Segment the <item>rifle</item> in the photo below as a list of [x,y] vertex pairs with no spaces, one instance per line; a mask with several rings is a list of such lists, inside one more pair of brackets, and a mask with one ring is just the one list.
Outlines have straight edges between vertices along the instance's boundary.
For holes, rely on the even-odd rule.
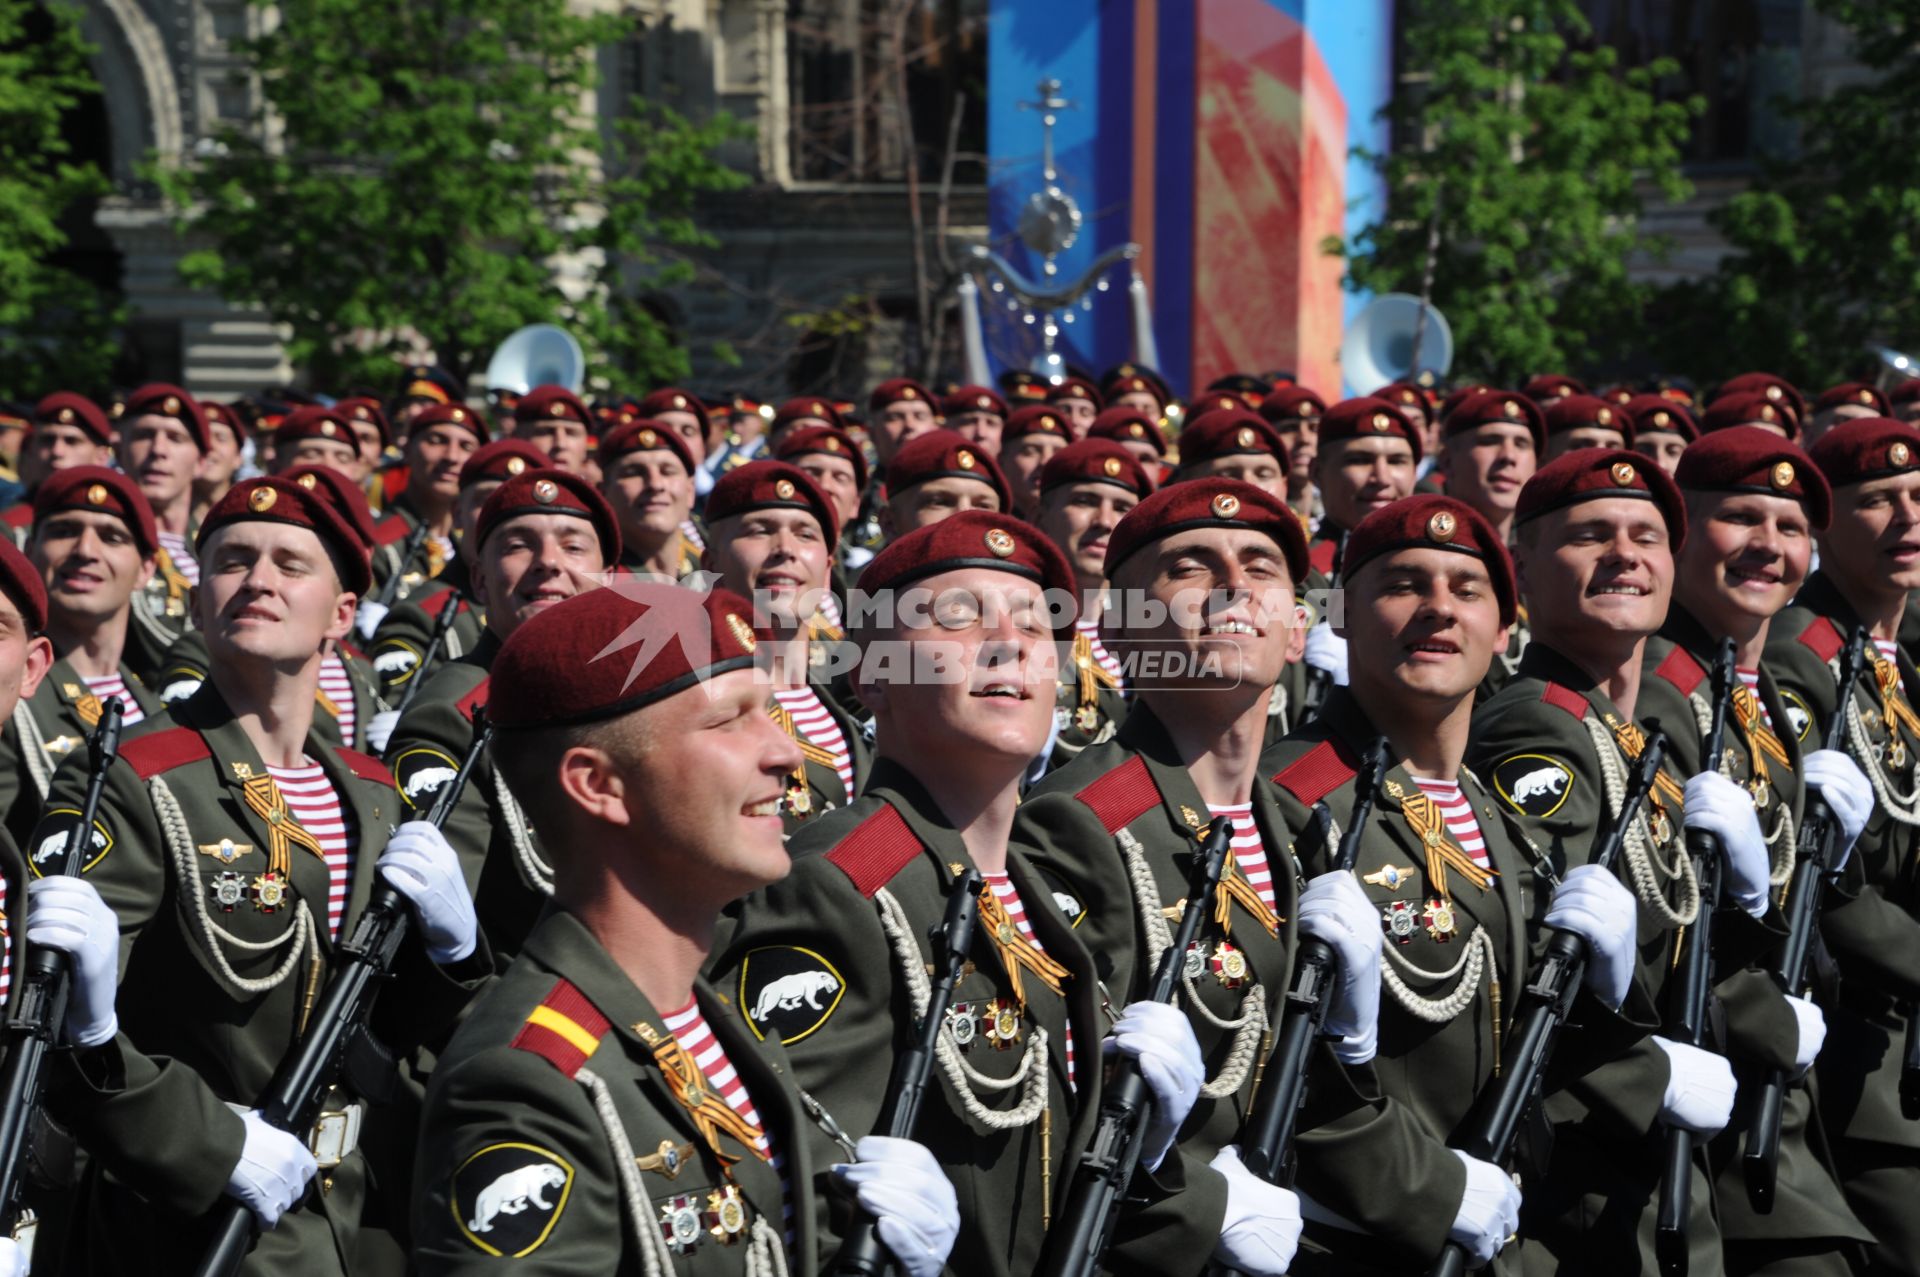
[[[29,948],[14,999],[15,1008],[4,1029],[8,1044],[4,1064],[0,1066],[0,1215],[10,1236],[30,1235],[38,1220],[21,1200],[30,1154],[32,1120],[40,1107],[47,1056],[62,1032],[71,986],[72,966],[68,955],[52,948]],[[78,876],[85,864],[103,788],[118,751],[124,703],[116,696],[105,699],[100,717],[89,739],[89,775],[78,823],[70,833],[55,873],[60,876]],[[22,926],[31,916],[24,899],[14,903],[15,926]]]
[[[1816,934],[1821,895],[1829,874],[1838,822],[1819,792],[1810,790],[1799,835],[1796,864],[1787,899],[1788,935],[1773,973],[1784,994],[1797,995],[1804,987],[1812,944]],[[1768,1214],[1774,1208],[1783,1104],[1789,1080],[1784,1070],[1770,1070],[1749,1123],[1743,1163],[1744,1179],[1750,1203],[1757,1213]],[[1846,712],[1863,665],[1868,631],[1858,626],[1841,659],[1835,711],[1828,724],[1824,747],[1833,751],[1846,749]],[[1903,1110],[1907,1102],[1907,1073],[1914,1059],[1914,1040],[1910,1028],[1901,1086]]]
[[414,668],[414,673],[400,702],[395,708],[396,713],[404,713],[425,683],[430,665],[437,656],[456,617],[462,597],[459,590],[448,588],[447,598],[436,615],[435,623],[427,645]]
[[[405,896],[380,879],[345,944],[338,950],[328,979],[302,1037],[277,1068],[256,1106],[269,1125],[295,1134],[310,1131],[331,1086],[349,1067],[349,1062],[377,1061],[390,1066],[390,1057],[371,1037],[366,1024],[381,983],[387,978],[412,920]],[[215,1228],[195,1274],[199,1277],[231,1277],[254,1242],[255,1221],[252,1211],[236,1199],[226,1198],[214,1209]],[[492,728],[476,713],[474,739],[455,777],[444,785],[426,817],[436,828],[442,827],[491,740]]]
[[[1093,1277],[1109,1245],[1125,1192],[1142,1154],[1152,1099],[1135,1060],[1119,1063],[1103,1092],[1097,1128],[1076,1169],[1063,1212],[1050,1230],[1038,1271],[1062,1277]],[[1153,981],[1143,1000],[1172,1004],[1186,956],[1210,910],[1230,846],[1231,819],[1217,816],[1191,867],[1184,906],[1172,944],[1161,956]]]
[[[1700,894],[1697,915],[1686,937],[1687,948],[1680,962],[1676,1040],[1697,1048],[1704,1045],[1712,981],[1712,919],[1720,900],[1723,854],[1718,837],[1701,829],[1687,829],[1684,839],[1693,861]],[[1687,1227],[1690,1204],[1693,1134],[1675,1125],[1667,1129],[1655,1242],[1657,1261],[1667,1277],[1684,1277],[1689,1267]],[[1730,638],[1722,640],[1712,671],[1713,704],[1709,730],[1703,742],[1702,771],[1718,771],[1736,671],[1734,642]]]
[[[1589,956],[1585,940],[1572,932],[1554,929],[1516,1010],[1503,1069],[1480,1098],[1473,1118],[1454,1147],[1474,1158],[1500,1163],[1507,1157],[1526,1111],[1535,1102],[1560,1029],[1566,1023],[1585,974]],[[1646,741],[1617,817],[1592,862],[1610,870],[1620,854],[1626,835],[1654,783],[1666,750],[1666,737],[1656,726]],[[1470,1258],[1462,1245],[1449,1241],[1429,1272],[1429,1277],[1463,1277]]]
[[382,607],[390,610],[398,597],[407,566],[420,551],[431,530],[423,520],[415,526],[402,544],[397,567],[384,584],[374,601]]
[[[944,918],[929,933],[937,972],[916,1042],[894,1062],[875,1132],[896,1138],[912,1139],[951,997],[966,962],[984,880],[978,869],[969,868],[960,876],[948,898]],[[835,1277],[878,1277],[892,1269],[892,1260],[878,1236],[874,1217],[859,1211],[835,1260]]]

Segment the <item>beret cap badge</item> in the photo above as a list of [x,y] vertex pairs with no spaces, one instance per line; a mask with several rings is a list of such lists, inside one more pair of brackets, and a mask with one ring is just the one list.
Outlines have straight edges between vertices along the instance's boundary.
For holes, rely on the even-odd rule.
[[658,435],[651,429],[643,429],[638,434],[637,438],[640,445],[644,448],[653,448],[658,442]]
[[1796,472],[1794,466],[1790,461],[1783,460],[1775,464],[1770,475],[1770,482],[1775,489],[1784,490],[1790,487],[1795,482]]
[[1249,427],[1243,427],[1236,433],[1236,443],[1242,447],[1252,447],[1256,440],[1254,431]]
[[507,473],[510,477],[520,475],[526,468],[527,464],[524,458],[518,457],[509,457],[505,466]]
[[1122,464],[1118,458],[1110,457],[1103,462],[1103,472],[1109,477],[1115,477],[1119,475],[1122,469]]
[[312,492],[317,486],[318,480],[316,475],[311,473],[307,473],[299,476],[295,481],[303,488]]
[[1385,413],[1375,413],[1372,418],[1370,424],[1374,431],[1383,433],[1389,431],[1392,427],[1392,420]]
[[1896,441],[1890,446],[1888,454],[1889,463],[1895,467],[1904,467],[1908,465],[1911,459],[1911,449],[1907,443],[1900,441]]
[[1457,524],[1455,516],[1450,512],[1442,510],[1436,512],[1429,518],[1426,529],[1428,537],[1432,540],[1443,543],[1450,542],[1455,534]]
[[85,494],[87,502],[94,506],[103,506],[107,501],[109,494],[107,487],[103,484],[95,483],[88,487]]
[[1218,518],[1229,519],[1235,518],[1240,509],[1240,498],[1230,493],[1222,493],[1212,498],[1211,509]]
[[1622,486],[1632,485],[1638,475],[1632,463],[1622,461],[1614,464],[1611,470],[1611,476],[1616,484]]
[[543,479],[537,481],[533,487],[533,497],[539,504],[551,504],[556,500],[559,490],[558,485],[550,480]]
[[756,651],[757,641],[750,625],[742,618],[736,614],[729,612],[725,618],[728,628],[734,637],[748,653]]
[[1003,529],[995,528],[985,532],[984,541],[987,549],[995,556],[1001,558],[1008,558],[1015,552],[1016,544],[1014,537]]
[[1522,415],[1522,410],[1514,400],[1505,400],[1502,405],[1502,412],[1508,419],[1519,419]]
[[60,424],[71,424],[75,419],[75,411],[71,408],[63,407],[58,411],[57,420]]
[[273,508],[279,497],[278,491],[270,487],[263,486],[255,489],[248,497],[248,504],[251,511],[255,513],[264,513]]
[[962,470],[972,470],[977,463],[972,453],[963,449],[956,454],[956,463]]
[[790,480],[782,479],[775,482],[775,495],[782,500],[788,500],[792,498],[796,490],[794,485]]
[[175,396],[168,395],[161,404],[161,410],[164,415],[170,415],[177,414],[181,408],[181,401]]

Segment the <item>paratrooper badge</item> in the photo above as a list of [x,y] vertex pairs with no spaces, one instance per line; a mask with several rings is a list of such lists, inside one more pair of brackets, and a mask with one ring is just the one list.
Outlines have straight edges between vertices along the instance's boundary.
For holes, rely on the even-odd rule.
[[1021,1037],[1018,1005],[1012,999],[996,998],[986,1003],[979,1022],[981,1034],[997,1050],[1008,1050],[1018,1043]]

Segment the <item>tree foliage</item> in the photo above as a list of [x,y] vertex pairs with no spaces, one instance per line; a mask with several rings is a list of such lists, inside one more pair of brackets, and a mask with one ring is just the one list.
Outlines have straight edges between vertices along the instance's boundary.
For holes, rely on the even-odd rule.
[[[183,275],[236,301],[257,304],[292,331],[291,355],[323,385],[386,384],[422,342],[456,376],[472,373],[508,333],[527,322],[560,322],[584,340],[593,372],[621,384],[681,375],[688,361],[640,298],[691,274],[676,251],[709,243],[689,213],[697,194],[742,183],[714,154],[742,128],[725,116],[697,124],[664,106],[633,101],[611,128],[596,114],[597,52],[630,34],[629,18],[578,11],[565,0],[443,0],[422,4],[375,0],[280,0],[262,34],[241,44],[264,105],[248,128],[227,128],[189,164],[160,175],[165,188],[186,210],[184,230],[208,245],[184,259]],[[555,279],[563,262],[587,286],[564,291]]]
[[1628,279],[1629,260],[1662,247],[1640,224],[1643,184],[1650,183],[1672,201],[1687,196],[1679,160],[1698,102],[1662,101],[1655,82],[1676,69],[1669,61],[1623,68],[1614,49],[1583,49],[1590,29],[1572,0],[1424,0],[1401,9],[1404,70],[1411,73],[1387,109],[1397,138],[1391,155],[1368,155],[1386,178],[1387,211],[1346,247],[1351,288],[1420,293],[1431,241],[1437,241],[1431,298],[1452,325],[1457,352],[1453,377],[1509,385],[1531,371],[1585,369],[1633,349],[1640,341],[1639,316],[1650,290]]

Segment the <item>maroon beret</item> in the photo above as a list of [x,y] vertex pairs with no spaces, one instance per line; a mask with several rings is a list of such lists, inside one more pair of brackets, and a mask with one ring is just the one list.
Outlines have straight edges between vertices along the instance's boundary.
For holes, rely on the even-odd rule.
[[1258,410],[1261,416],[1279,429],[1302,420],[1317,420],[1326,414],[1327,406],[1323,398],[1309,388],[1298,385],[1286,385],[1277,388],[1263,400]]
[[1664,517],[1675,553],[1685,541],[1686,511],[1679,489],[1661,468],[1642,455],[1622,449],[1589,448],[1569,452],[1539,468],[1522,489],[1515,510],[1515,526],[1547,513],[1586,501],[1611,498],[1636,498],[1653,501]]
[[705,518],[710,526],[723,519],[763,509],[794,509],[812,514],[829,546],[835,544],[839,535],[838,518],[835,508],[813,479],[795,466],[781,460],[757,460],[725,472],[710,491],[705,508]]
[[19,609],[29,634],[35,636],[46,628],[48,605],[46,591],[39,572],[15,545],[10,537],[0,537],[0,589]]
[[489,535],[500,525],[518,517],[533,515],[565,515],[587,520],[595,527],[601,546],[604,566],[611,570],[619,561],[623,544],[615,515],[599,492],[581,476],[551,468],[530,468],[504,481],[483,503],[476,524],[476,542],[482,549]]
[[1149,414],[1138,409],[1123,406],[1106,409],[1097,415],[1087,434],[1087,439],[1103,439],[1118,443],[1130,441],[1146,442],[1152,445],[1158,455],[1165,456],[1167,450],[1165,440],[1155,419]]
[[639,416],[656,419],[664,412],[684,412],[692,415],[699,421],[703,434],[711,429],[711,421],[706,407],[698,397],[683,389],[676,387],[664,387],[651,392],[641,400],[638,406]]
[[949,417],[970,412],[989,412],[1005,419],[1009,411],[1006,401],[999,393],[988,387],[977,385],[965,385],[956,388],[939,402],[941,414]]
[[1043,494],[1057,487],[1083,482],[1096,482],[1110,484],[1144,499],[1153,489],[1149,477],[1136,458],[1121,445],[1111,440],[1089,437],[1060,450],[1045,462],[1040,475],[1040,489]]
[[217,424],[223,425],[233,432],[237,441],[244,441],[251,432],[242,414],[231,407],[214,401],[202,401],[200,406],[210,426]]
[[789,423],[810,418],[820,420],[835,428],[844,430],[844,422],[833,403],[823,398],[798,398],[786,400],[776,408],[771,425],[775,429]]
[[333,467],[321,465],[299,465],[284,471],[281,476],[324,498],[360,539],[371,555],[376,539],[373,515],[364,493],[357,485]]
[[1762,494],[1796,499],[1805,507],[1812,526],[1823,530],[1830,521],[1831,495],[1827,481],[1812,460],[1796,445],[1761,427],[1732,427],[1705,435],[1682,452],[1673,479],[1682,491],[1708,491]]
[[551,464],[549,456],[527,441],[509,438],[484,444],[473,452],[463,464],[459,476],[459,486],[463,490],[475,483],[492,480],[504,481],[530,470],[548,468]]
[[1162,387],[1149,378],[1141,375],[1137,372],[1121,372],[1112,377],[1104,387],[1104,398],[1113,399],[1132,393],[1146,393],[1153,396],[1163,409],[1166,403],[1166,394]]
[[1439,407],[1439,418],[1443,421],[1450,416],[1464,401],[1479,393],[1494,390],[1498,388],[1482,383],[1467,383],[1454,388],[1441,401]]
[[1525,426],[1532,437],[1536,452],[1544,451],[1547,433],[1546,420],[1538,404],[1523,394],[1497,390],[1485,390],[1471,394],[1458,403],[1444,419],[1443,434],[1448,439],[1487,424],[1517,424]]
[[1598,393],[1598,397],[1612,404],[1624,406],[1636,397],[1636,391],[1624,384],[1615,384],[1604,389]]
[[868,401],[869,411],[879,413],[895,402],[914,401],[926,403],[931,412],[937,407],[936,399],[921,382],[908,378],[896,378],[881,383],[872,390]]
[[68,510],[92,511],[117,516],[128,528],[143,556],[153,556],[159,548],[156,523],[149,501],[139,487],[122,472],[103,466],[84,465],[53,472],[42,480],[35,493],[32,504],[35,525],[53,513]]
[[1530,378],[1523,387],[1521,393],[1537,402],[1541,400],[1571,396],[1587,396],[1588,388],[1582,381],[1565,374],[1539,374]]
[[869,477],[865,456],[845,431],[833,426],[809,426],[793,430],[783,437],[775,452],[775,459],[790,462],[801,456],[816,454],[838,457],[850,461],[854,469],[856,486],[864,491]]
[[635,452],[661,450],[673,453],[690,477],[696,467],[684,437],[669,425],[650,419],[637,419],[618,425],[601,438],[597,455],[599,464],[605,469],[619,459]]
[[1814,411],[1818,412],[1849,405],[1871,408],[1876,416],[1885,416],[1890,412],[1891,404],[1880,390],[1864,382],[1851,381],[1837,384],[1824,390],[1813,403]]
[[1331,455],[1327,445],[1350,438],[1397,437],[1409,444],[1416,463],[1422,457],[1422,448],[1418,433],[1398,410],[1385,400],[1369,396],[1344,400],[1330,406],[1322,417],[1319,436],[1321,458]]
[[921,433],[903,444],[885,469],[884,478],[889,499],[902,495],[910,488],[937,478],[956,477],[973,479],[986,484],[997,493],[1000,511],[1011,510],[1011,491],[1000,468],[990,455],[956,432],[942,429]]
[[35,406],[33,417],[34,423],[59,424],[70,424],[78,427],[99,445],[107,445],[111,440],[107,416],[101,408],[86,397],[65,391],[51,394],[41,399]]
[[714,677],[754,666],[757,642],[751,626],[752,606],[745,598],[719,588],[705,594],[663,582],[622,577],[614,586],[586,591],[545,609],[518,627],[493,658],[487,722],[501,732],[592,723],[632,713]]
[[1242,394],[1225,390],[1210,390],[1194,397],[1186,406],[1185,414],[1189,422],[1206,413],[1231,411],[1252,412],[1254,407]]
[[[867,596],[890,590],[899,590],[928,577],[950,571],[979,568],[1005,572],[1039,584],[1057,599],[1076,600],[1076,578],[1062,551],[1033,525],[1006,513],[968,510],[913,530],[887,544],[865,567],[857,584]],[[1055,634],[1071,637],[1077,607],[1071,604],[1056,619]]]
[[1179,434],[1179,467],[1184,469],[1202,462],[1228,456],[1271,455],[1285,468],[1288,462],[1287,444],[1274,427],[1257,413],[1247,410],[1232,409],[1208,411],[1189,421]]
[[1014,410],[1007,419],[1003,432],[1003,441],[1009,441],[1022,436],[1050,434],[1072,442],[1072,433],[1057,409],[1043,404],[1028,404]]
[[1612,404],[1598,397],[1584,394],[1572,394],[1552,402],[1542,412],[1547,436],[1585,428],[1598,428],[1612,430],[1623,435],[1624,446],[1631,447],[1634,436],[1632,418],[1620,405]]
[[1072,399],[1084,400],[1092,403],[1097,410],[1104,408],[1104,400],[1096,387],[1088,380],[1075,376],[1071,376],[1048,391],[1047,402],[1056,404]]
[[1807,453],[1832,488],[1903,474],[1920,468],[1920,429],[1913,424],[1885,417],[1854,418],[1834,425]]
[[1920,400],[1920,378],[1907,378],[1894,385],[1888,394],[1889,405],[1899,405]]
[[479,442],[485,443],[491,435],[485,415],[463,405],[453,404],[434,404],[421,412],[413,418],[409,428],[410,437],[417,437],[433,426],[450,425],[461,427],[471,432]]
[[1731,393],[1757,392],[1776,404],[1783,404],[1791,409],[1796,426],[1807,414],[1807,404],[1800,391],[1787,380],[1774,374],[1762,372],[1753,372],[1739,375],[1725,382],[1717,389],[1716,398]]
[[1672,433],[1682,435],[1689,443],[1700,436],[1691,414],[1684,406],[1657,393],[1634,395],[1623,407],[1623,411],[1631,418],[1634,438],[1659,433]]
[[318,439],[339,443],[357,450],[358,446],[357,438],[344,418],[334,410],[320,405],[301,405],[288,414],[275,431],[273,438],[276,452],[287,453],[303,439]]
[[1305,534],[1298,516],[1283,502],[1250,483],[1220,477],[1207,477],[1168,485],[1128,511],[1110,535],[1103,569],[1110,578],[1129,556],[1149,543],[1195,528],[1245,528],[1269,534],[1280,548],[1296,586],[1305,580],[1309,567]]
[[1792,409],[1777,398],[1769,398],[1764,391],[1747,390],[1722,394],[1711,403],[1699,422],[1700,432],[1707,434],[1730,428],[1763,423],[1784,428],[1790,438],[1798,434],[1798,421]]
[[1431,548],[1466,554],[1481,559],[1487,567],[1500,608],[1501,625],[1511,625],[1517,616],[1517,595],[1513,562],[1500,536],[1481,514],[1459,500],[1436,494],[1417,494],[1399,500],[1366,515],[1346,538],[1340,581],[1350,581],[1362,565],[1376,557],[1408,547]]
[[211,441],[204,414],[198,403],[181,388],[167,383],[150,383],[133,391],[127,398],[123,418],[129,422],[143,415],[154,415],[177,420],[183,425],[202,453],[210,449]]
[[383,447],[393,444],[393,435],[388,419],[377,401],[371,397],[357,396],[338,400],[333,406],[335,412],[351,423],[363,422],[375,425]]
[[1422,388],[1406,381],[1396,381],[1374,390],[1368,397],[1378,399],[1402,408],[1415,407],[1425,412],[1431,408],[1431,400]]
[[229,524],[246,521],[272,522],[310,529],[327,546],[341,572],[343,589],[364,596],[371,583],[370,552],[367,545],[318,490],[310,490],[283,476],[266,476],[237,483],[205,514],[196,537],[196,550],[203,550],[216,531]]
[[535,387],[519,399],[513,409],[515,421],[523,425],[546,420],[570,420],[579,422],[591,432],[595,420],[577,395],[562,386],[548,384]]

